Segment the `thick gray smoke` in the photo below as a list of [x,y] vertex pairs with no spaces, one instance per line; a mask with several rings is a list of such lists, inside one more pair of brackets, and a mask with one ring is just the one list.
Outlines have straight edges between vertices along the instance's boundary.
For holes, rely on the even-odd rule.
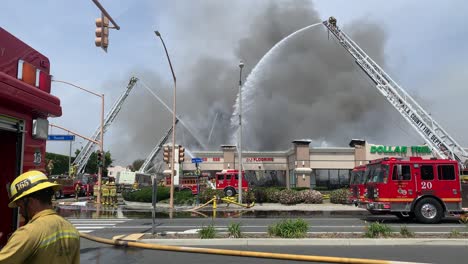
[[[380,94],[343,48],[327,33],[322,25],[298,35],[278,52],[264,72],[263,76],[257,80],[251,100],[253,106],[245,113],[244,148],[252,150],[283,150],[290,147],[294,138],[311,138],[318,142],[325,141],[327,145],[346,146],[350,139],[357,137],[380,143],[405,143],[394,139],[404,137],[402,132],[411,134],[406,126],[397,128],[392,122],[401,123],[401,119]],[[279,3],[271,1],[255,2],[253,8],[251,1],[231,3],[225,1],[221,4],[216,1],[179,4],[175,3],[167,17],[178,17],[178,21],[183,21],[184,27],[178,27],[175,39],[182,40],[178,47],[171,49],[180,51],[181,56],[175,55],[175,64],[178,74],[178,113],[195,135],[212,150],[219,150],[219,144],[229,144],[237,128],[230,124],[238,89],[239,69],[236,64],[242,59],[245,63],[243,81],[264,54],[279,41],[298,29],[322,20],[310,2],[290,0]],[[137,158],[144,158],[171,124],[171,114],[160,105],[146,90],[141,89],[132,94],[125,107],[128,111],[122,111],[116,123],[117,129],[112,134],[117,136],[119,144],[111,147],[117,159],[128,163]],[[367,21],[356,21],[343,27],[377,62],[385,66],[384,50],[386,37],[383,29]],[[155,73],[139,70],[140,77],[171,106],[172,86],[170,80],[162,81]],[[178,126],[178,142],[194,150],[201,148],[186,129]],[[213,124],[214,126],[210,142],[208,138]],[[394,138],[389,140],[390,133]]]

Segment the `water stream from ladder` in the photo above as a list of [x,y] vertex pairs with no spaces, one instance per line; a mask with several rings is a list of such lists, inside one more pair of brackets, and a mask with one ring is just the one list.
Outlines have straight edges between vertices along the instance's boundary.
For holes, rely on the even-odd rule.
[[[322,24],[321,22],[315,24],[307,26],[296,31],[287,36],[274,45],[260,60],[256,65],[248,76],[245,83],[242,87],[242,91],[243,113],[249,112],[254,104],[254,97],[255,87],[258,83],[260,81],[265,78],[265,70],[277,53],[283,46],[287,44],[288,40],[292,39],[296,35],[302,32],[315,27]],[[234,111],[231,118],[231,126],[238,129],[233,130],[233,134],[231,136],[231,143],[237,142],[238,131],[239,127],[239,95],[238,93],[236,101],[234,105]],[[244,126],[249,124],[247,119],[243,118],[242,122]]]
[[[179,119],[179,122],[193,137],[202,148],[204,150],[208,149],[206,147],[206,146],[199,138],[187,125],[180,117],[176,117]],[[171,108],[153,91],[148,87],[145,82],[140,79],[140,81],[143,85],[143,87],[149,91],[171,114],[173,114],[173,112]],[[192,153],[186,148],[185,152],[186,151],[188,155],[193,157]]]

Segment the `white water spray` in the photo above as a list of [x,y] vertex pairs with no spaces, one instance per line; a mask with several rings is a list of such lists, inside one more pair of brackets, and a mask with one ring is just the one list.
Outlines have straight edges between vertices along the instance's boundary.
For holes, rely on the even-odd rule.
[[[322,22],[320,22],[315,24],[307,26],[296,31],[287,36],[274,45],[260,60],[256,65],[248,76],[245,83],[242,87],[242,91],[243,111],[242,116],[251,109],[254,102],[253,99],[255,91],[254,89],[256,85],[259,81],[265,77],[264,71],[266,68],[265,66],[269,64],[271,60],[280,48],[286,45],[287,41],[296,35],[302,32],[319,25],[322,25]],[[239,95],[238,93],[234,107],[234,111],[231,118],[231,127],[237,128],[231,132],[233,132],[231,136],[231,144],[237,142],[237,138],[239,126],[239,116],[238,112],[239,102]],[[248,121],[243,118],[243,126],[248,125]]]
[[[144,88],[150,92],[171,114],[173,114],[173,112],[171,108],[155,93],[151,90],[141,78],[139,78],[140,82],[142,83]],[[178,119],[180,124],[184,127],[186,128],[186,129],[193,137],[202,148],[203,149],[207,149],[205,144],[203,144],[200,140],[192,131],[180,117],[181,116],[177,116]]]

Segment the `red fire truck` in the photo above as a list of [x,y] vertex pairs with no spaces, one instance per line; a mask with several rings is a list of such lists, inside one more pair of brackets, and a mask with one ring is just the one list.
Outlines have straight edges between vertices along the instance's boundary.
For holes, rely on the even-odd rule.
[[[213,189],[222,190],[226,196],[233,196],[237,193],[238,189],[238,170],[224,170],[220,172],[217,172],[215,178],[210,181],[207,176],[203,174],[200,178],[200,190],[207,187]],[[184,176],[179,179],[179,190],[191,190],[193,195],[197,194],[197,180],[196,176]],[[242,187],[243,191],[248,191],[248,182],[245,178],[245,174],[243,172],[242,181]],[[170,186],[170,177],[166,177],[166,186]]]
[[45,159],[46,141],[48,134],[48,117],[54,117],[61,116],[62,112],[59,99],[50,94],[51,84],[49,59],[0,27],[0,152],[0,210],[2,217],[0,225],[0,231],[4,234],[0,241],[0,246],[4,245],[9,237],[19,224],[19,215],[17,210],[9,209],[7,205],[9,198],[7,192],[7,187],[20,173],[32,170],[39,170],[45,172]]
[[378,214],[393,214],[401,218],[414,218],[423,223],[438,223],[445,215],[454,214],[463,214],[467,210],[463,208],[468,206],[468,185],[461,182],[459,175],[458,161],[443,159],[423,159],[420,157],[411,157],[409,158],[386,158],[373,161],[366,165],[366,186],[365,195],[368,200],[364,205],[371,213]]
[[[200,176],[197,180],[197,176],[189,175],[191,176],[184,176],[179,178],[179,184],[178,189],[183,191],[186,190],[190,190],[194,196],[198,193],[198,188],[201,190],[206,189],[207,185],[208,177],[209,176],[205,175]],[[170,177],[166,177],[166,185],[170,185]]]
[[[216,173],[215,179],[216,183],[215,186],[217,190],[223,190],[226,196],[234,196],[237,192],[239,187],[238,182],[238,170],[223,170],[223,171]],[[242,190],[247,192],[248,188],[248,183],[246,179],[245,178],[245,172],[242,172]]]
[[365,187],[364,174],[366,167],[365,165],[361,165],[356,167],[351,171],[350,180],[350,191],[351,195],[350,198],[351,202],[355,204],[356,206],[359,202],[360,203],[364,202],[364,195]]

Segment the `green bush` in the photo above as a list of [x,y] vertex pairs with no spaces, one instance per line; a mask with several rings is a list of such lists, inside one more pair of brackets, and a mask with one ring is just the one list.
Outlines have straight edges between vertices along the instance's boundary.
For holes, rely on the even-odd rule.
[[229,237],[236,238],[241,238],[242,236],[241,230],[240,228],[241,224],[239,223],[231,223],[228,227],[228,229]]
[[460,231],[456,230],[457,229],[452,229],[449,235],[449,238],[456,238],[461,237],[461,235]]
[[345,188],[341,188],[343,189],[338,189],[331,192],[330,195],[330,201],[331,203],[340,204],[346,204],[350,203],[350,197],[351,193],[350,193],[349,189]]
[[392,231],[391,227],[385,224],[383,224],[378,222],[374,222],[367,226],[366,227],[366,231],[364,235],[366,237],[370,238],[383,237],[387,237],[391,235]]
[[255,202],[259,203],[263,203],[268,202],[267,191],[266,193],[266,188],[260,187],[256,187],[252,189],[252,193],[253,192],[255,198]]
[[253,190],[252,189],[248,189],[248,191],[243,191],[242,194],[242,199],[243,203],[251,204],[251,203],[256,201],[255,196],[255,194]]
[[200,204],[201,203],[205,203],[212,199],[214,197],[212,196],[217,196],[220,198],[224,197],[224,192],[221,190],[215,190],[208,188],[203,190],[202,190],[199,195]]
[[299,191],[292,190],[281,190],[279,194],[279,201],[281,204],[292,205],[300,203],[303,201]]
[[208,239],[215,238],[217,232],[216,231],[214,226],[212,225],[210,225],[206,227],[202,227],[198,232],[201,239]]
[[[128,201],[141,202],[152,202],[152,189],[151,185],[146,187],[141,188],[143,189],[128,191],[130,192],[124,192],[122,195],[124,200]],[[170,196],[170,188],[168,187],[158,186],[157,189],[157,202],[168,199]]]
[[294,220],[290,219],[286,219],[268,227],[268,234],[271,236],[276,236],[284,238],[301,238],[305,237],[309,228],[309,226],[307,222],[302,219],[296,219]]
[[400,234],[404,237],[414,237],[414,232],[411,232],[406,226],[402,226],[400,230]]
[[267,202],[274,203],[278,203],[279,201],[279,200],[281,189],[273,187],[270,187],[265,190],[267,198]]
[[181,205],[182,204],[193,204],[196,198],[192,193],[191,190],[181,190],[183,191],[178,191],[174,192],[174,203],[177,204]]

